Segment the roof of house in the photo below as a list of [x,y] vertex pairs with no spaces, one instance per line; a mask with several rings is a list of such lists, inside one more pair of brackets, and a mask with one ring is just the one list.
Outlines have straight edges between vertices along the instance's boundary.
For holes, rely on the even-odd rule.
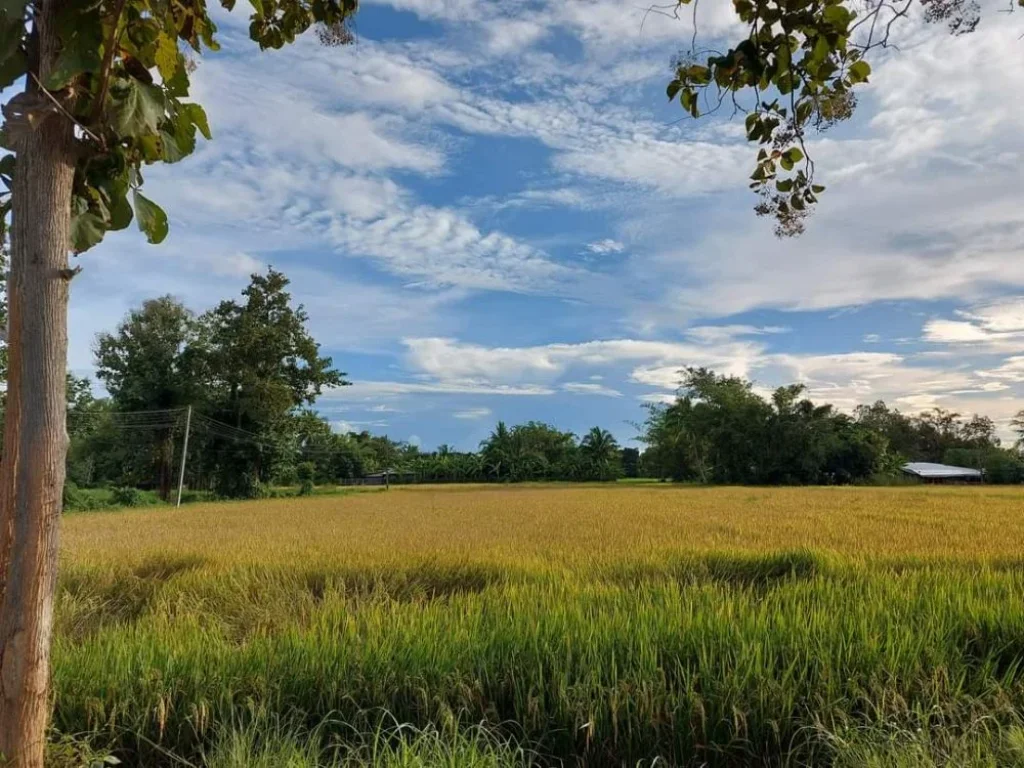
[[911,462],[903,466],[903,471],[923,478],[980,478],[983,474],[981,470],[969,468],[926,462]]

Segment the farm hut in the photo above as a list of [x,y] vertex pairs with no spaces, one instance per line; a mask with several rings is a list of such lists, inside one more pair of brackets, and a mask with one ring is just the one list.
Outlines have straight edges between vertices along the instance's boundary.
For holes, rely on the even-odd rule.
[[982,482],[984,477],[984,470],[926,462],[912,462],[904,465],[901,470],[906,474],[917,478],[926,483],[961,483]]

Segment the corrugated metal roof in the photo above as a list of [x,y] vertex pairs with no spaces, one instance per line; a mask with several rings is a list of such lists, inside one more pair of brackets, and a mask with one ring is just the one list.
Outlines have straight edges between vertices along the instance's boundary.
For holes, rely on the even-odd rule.
[[980,478],[982,474],[981,470],[927,462],[912,462],[903,465],[903,471],[925,478]]

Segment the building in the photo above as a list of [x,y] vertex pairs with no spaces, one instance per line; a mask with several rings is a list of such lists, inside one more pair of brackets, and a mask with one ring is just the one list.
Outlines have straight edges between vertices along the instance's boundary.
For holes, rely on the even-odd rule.
[[902,467],[902,471],[906,474],[917,478],[926,483],[959,483],[982,482],[984,477],[984,470],[926,462],[909,462]]

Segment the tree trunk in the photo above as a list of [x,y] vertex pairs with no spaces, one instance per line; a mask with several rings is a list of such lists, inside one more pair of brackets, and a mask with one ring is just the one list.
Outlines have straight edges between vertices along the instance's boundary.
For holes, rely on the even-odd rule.
[[[58,539],[67,446],[65,377],[66,373],[68,280],[66,274],[70,237],[70,206],[74,169],[72,156],[73,132],[69,119],[55,113],[19,140],[12,194],[11,270],[8,285],[9,315],[9,365],[6,422],[0,477],[0,753],[11,768],[42,768],[49,706],[49,662],[58,553]],[[39,79],[43,81],[60,48],[55,26],[56,0],[39,2],[33,29],[38,41]]]

